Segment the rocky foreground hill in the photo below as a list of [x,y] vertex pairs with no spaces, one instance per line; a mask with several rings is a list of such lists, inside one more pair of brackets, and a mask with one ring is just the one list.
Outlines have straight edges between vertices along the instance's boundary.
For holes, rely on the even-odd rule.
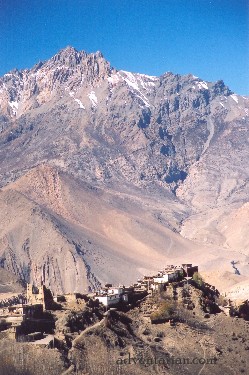
[[168,72],[159,77],[115,70],[104,58],[100,52],[89,54],[67,47],[47,61],[36,64],[32,69],[14,70],[0,78],[0,265],[23,280],[38,283],[42,280],[55,292],[83,291],[104,282],[129,283],[142,274],[159,269],[163,264],[190,262],[198,264],[206,279],[235,298],[244,298],[249,289],[248,184],[249,168],[248,157],[249,99],[231,92],[223,81],[207,82],[191,74],[182,76]]
[[143,375],[156,374],[175,375],[210,374],[219,375],[223,373],[229,375],[248,374],[249,366],[249,303],[244,311],[244,317],[230,316],[221,311],[217,303],[228,302],[220,298],[217,290],[180,282],[168,286],[166,290],[160,294],[150,295],[123,307],[124,311],[113,309],[106,311],[103,305],[83,295],[75,301],[63,302],[60,310],[50,311],[54,324],[54,334],[53,347],[49,349],[37,341],[31,342],[17,342],[1,335],[0,346],[0,373],[7,375],[43,375],[47,374],[56,375],[107,375],[111,374],[130,375]]

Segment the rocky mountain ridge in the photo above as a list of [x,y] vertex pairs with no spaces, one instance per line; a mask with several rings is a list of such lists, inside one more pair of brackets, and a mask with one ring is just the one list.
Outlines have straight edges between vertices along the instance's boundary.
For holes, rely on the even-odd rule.
[[[159,77],[113,69],[100,52],[90,54],[67,47],[49,60],[35,65],[32,69],[15,70],[0,77],[0,163],[1,187],[0,200],[6,213],[2,215],[0,231],[1,242],[0,253],[2,266],[27,279],[44,278],[54,290],[82,289],[113,277],[113,281],[118,282],[115,266],[122,264],[124,274],[134,266],[130,279],[158,265],[161,260],[196,258],[205,270],[212,272],[221,266],[226,279],[233,271],[229,260],[241,262],[242,278],[249,277],[249,250],[246,238],[248,219],[243,210],[248,200],[248,121],[249,99],[232,93],[223,81],[207,82],[190,74],[182,76],[168,72]],[[39,225],[24,215],[26,205],[36,206],[49,227],[43,232],[39,232]],[[72,263],[60,273],[61,259],[72,253]],[[53,222],[59,231],[60,240],[54,241]],[[25,242],[31,243],[29,258],[25,254]],[[14,216],[17,212],[23,218],[19,220]],[[57,259],[51,263],[51,254]],[[85,280],[81,286],[79,281],[81,277]],[[62,281],[66,272],[69,278]],[[45,234],[50,232],[48,242]],[[238,224],[234,226],[234,216]],[[152,238],[145,235],[146,230]],[[106,267],[99,266],[102,261]]]

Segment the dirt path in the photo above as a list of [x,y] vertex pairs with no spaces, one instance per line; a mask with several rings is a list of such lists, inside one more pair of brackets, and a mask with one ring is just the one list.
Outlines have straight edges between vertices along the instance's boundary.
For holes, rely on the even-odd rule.
[[103,318],[103,319],[93,325],[88,327],[74,340],[73,339],[72,346],[73,347],[77,347],[77,346],[81,340],[81,339],[85,334],[91,330],[100,326],[104,322],[105,318]]

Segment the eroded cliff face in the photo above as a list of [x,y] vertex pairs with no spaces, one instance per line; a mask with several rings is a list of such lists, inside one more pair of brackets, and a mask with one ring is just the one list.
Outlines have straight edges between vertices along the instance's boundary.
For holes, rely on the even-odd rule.
[[[0,78],[0,167],[2,192],[0,196],[3,205],[6,200],[6,194],[18,194],[5,210],[8,214],[12,209],[19,213],[18,203],[20,199],[38,208],[46,217],[46,222],[50,229],[36,232],[35,241],[31,247],[40,256],[37,277],[42,277],[55,288],[71,290],[77,288],[81,290],[112,278],[116,282],[123,282],[124,278],[117,269],[121,267],[126,280],[133,278],[164,261],[189,257],[194,261],[193,254],[197,254],[205,269],[216,267],[212,251],[216,253],[219,265],[223,262],[224,271],[232,272],[230,261],[231,254],[226,249],[235,251],[234,257],[241,263],[245,277],[249,276],[248,263],[248,246],[243,235],[231,234],[225,227],[225,219],[229,214],[232,219],[248,199],[248,118],[249,100],[230,91],[223,81],[206,82],[192,75],[180,76],[168,72],[159,77],[114,70],[100,52],[89,54],[67,47],[49,60],[38,64],[30,70],[13,71]],[[34,219],[23,218],[10,230],[4,214],[1,221],[0,236],[10,246],[13,256],[8,256],[2,264],[27,278],[35,278],[34,268],[38,259],[23,255],[23,243],[34,234]],[[9,239],[15,237],[27,220],[26,235],[17,243]],[[66,242],[61,253],[45,242],[48,236],[52,242]],[[59,222],[64,229],[55,235],[52,229],[54,221]],[[52,265],[51,254],[56,254],[58,266]],[[71,265],[68,269],[61,265],[60,259]],[[84,286],[78,284],[83,276]],[[248,226],[243,218],[241,226]],[[3,246],[2,259],[7,250]],[[235,253],[238,245],[241,253]]]

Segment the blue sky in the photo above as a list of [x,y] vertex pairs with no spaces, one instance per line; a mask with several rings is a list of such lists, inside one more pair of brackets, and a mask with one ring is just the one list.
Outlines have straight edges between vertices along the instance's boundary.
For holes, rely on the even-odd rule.
[[0,76],[13,68],[30,68],[38,61],[47,59],[66,46],[71,45],[77,49],[89,52],[101,51],[114,68],[121,69],[153,75],[160,75],[167,71],[182,74],[191,73],[209,81],[223,79],[230,89],[240,94],[249,95],[249,0],[41,0],[0,0]]

